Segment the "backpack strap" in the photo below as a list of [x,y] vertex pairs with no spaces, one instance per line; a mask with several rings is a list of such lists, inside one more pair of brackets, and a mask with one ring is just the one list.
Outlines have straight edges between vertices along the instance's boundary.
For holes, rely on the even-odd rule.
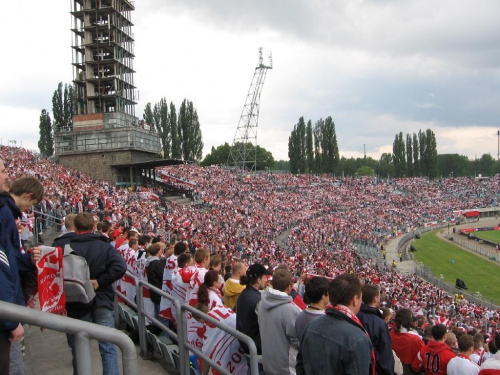
[[66,244],[64,247],[64,250],[63,255],[76,254],[74,250],[72,249],[70,244]]

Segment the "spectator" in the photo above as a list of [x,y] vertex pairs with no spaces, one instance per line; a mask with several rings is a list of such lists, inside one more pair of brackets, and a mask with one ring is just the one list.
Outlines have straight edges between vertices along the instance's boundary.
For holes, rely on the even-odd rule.
[[[264,289],[267,278],[268,272],[264,266],[255,262],[247,269],[246,274],[241,276],[240,283],[247,286],[240,295],[236,303],[236,329],[250,337],[254,342],[256,346],[258,355],[262,355],[262,349],[260,332],[257,314],[257,305],[261,299],[261,294],[259,291]],[[245,342],[239,341],[246,355],[249,355],[249,350]],[[260,369],[262,367],[260,362]]]
[[311,321],[325,314],[325,309],[329,301],[329,296],[328,291],[330,282],[328,279],[321,277],[314,277],[305,281],[305,299],[308,303],[306,310],[301,311],[295,322],[295,327],[299,344],[301,340],[304,330]]
[[375,374],[375,360],[372,345],[367,333],[356,315],[359,311],[361,306],[361,287],[359,279],[356,274],[342,274],[334,279],[330,286],[329,295],[332,306],[326,310],[326,315],[314,320],[307,326],[300,344],[299,353],[297,357],[297,375],[308,374]]
[[238,297],[245,288],[245,286],[240,284],[240,277],[246,273],[245,265],[240,262],[235,262],[232,268],[232,274],[231,278],[227,279],[224,288],[224,304],[229,308],[234,310]]
[[445,344],[456,354],[454,355],[458,355],[459,352],[457,344],[457,338],[454,332],[448,332],[447,335],[445,342]]
[[[76,254],[85,258],[89,268],[91,281],[96,291],[96,297],[90,304],[72,303],[66,305],[68,316],[74,318],[87,321],[91,321],[97,324],[114,328],[114,293],[112,284],[123,276],[127,270],[125,262],[111,245],[98,240],[96,234],[92,233],[94,228],[94,219],[90,213],[84,212],[77,215],[74,222],[76,230],[78,235],[72,240],[71,245]],[[101,354],[103,370],[103,375],[119,374],[117,352],[114,344],[99,341],[99,349]],[[76,374],[76,361],[73,335],[67,335],[69,344],[72,349],[73,359],[73,368]]]
[[[148,283],[154,286],[159,289],[163,288],[162,287],[162,279],[166,261],[163,257],[164,244],[160,243],[156,243],[149,248],[149,252],[150,256],[146,260],[146,269],[147,279]],[[159,319],[159,314],[161,297],[162,296],[151,290],[150,294],[150,298],[154,305],[154,314],[156,319]]]
[[479,374],[482,375],[496,375],[500,374],[500,351],[497,350],[500,348],[500,333],[497,333],[494,338],[494,342],[497,352],[483,363],[481,364]]
[[483,346],[484,342],[484,336],[480,333],[476,333],[474,336],[474,347],[473,352],[470,356],[470,359],[474,362],[479,366],[481,365],[484,360],[485,350]]
[[295,373],[295,360],[298,343],[295,327],[295,322],[300,310],[292,301],[290,294],[293,287],[293,277],[289,270],[281,269],[273,273],[272,287],[268,287],[264,292],[258,307],[258,317],[261,340],[262,340],[263,366],[266,375]]
[[395,327],[390,331],[390,335],[392,347],[397,356],[402,362],[405,375],[414,374],[413,370],[411,369],[411,365],[414,359],[425,344],[419,335],[414,329],[414,324],[411,310],[407,309],[401,309],[396,312],[395,321]]
[[75,214],[68,214],[65,218],[64,222],[65,224],[66,232],[62,234],[54,240],[53,244],[51,245],[54,247],[60,247],[64,248],[65,245],[70,243],[71,241],[76,235],[74,224],[74,221],[77,215]]
[[362,289],[362,304],[359,312],[357,316],[368,333],[375,351],[376,359],[376,374],[392,375],[394,370],[394,358],[392,353],[391,344],[388,327],[382,317],[380,310],[380,287],[374,284],[365,284]]
[[[21,245],[16,220],[20,218],[22,212],[26,211],[43,199],[44,191],[41,183],[33,178],[28,177],[17,179],[10,188],[10,192],[0,192],[0,286],[0,300],[25,307],[26,303],[21,286],[20,271],[35,272],[34,266],[40,255],[40,248],[35,248],[31,254],[21,252]],[[23,340],[24,330],[20,322],[0,319],[0,373],[9,374],[10,362],[11,343]],[[0,158],[0,180],[2,189],[5,182],[6,173],[3,159]],[[23,364],[16,361],[15,366],[21,370]],[[16,346],[16,354],[20,352],[20,346]],[[16,355],[16,358],[22,358],[22,356]]]
[[433,339],[428,344],[421,348],[417,356],[412,363],[412,370],[418,372],[423,371],[427,375],[436,374],[446,375],[447,371],[447,365],[450,360],[456,356],[454,352],[446,345],[447,329],[445,325],[441,324],[437,324],[432,327],[432,331]]
[[447,375],[477,375],[479,372],[479,366],[470,359],[470,356],[473,351],[474,346],[474,342],[473,338],[469,335],[465,334],[460,337],[458,341],[458,347],[459,353],[457,357],[451,359],[448,364],[447,369]]

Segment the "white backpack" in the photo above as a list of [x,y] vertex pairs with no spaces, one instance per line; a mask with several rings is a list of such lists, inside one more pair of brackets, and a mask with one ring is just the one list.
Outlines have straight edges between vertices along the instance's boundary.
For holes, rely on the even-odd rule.
[[63,261],[63,268],[64,290],[66,298],[66,303],[79,303],[88,304],[92,302],[96,295],[94,288],[90,280],[90,273],[86,259],[76,254],[69,244],[66,244],[64,248]]

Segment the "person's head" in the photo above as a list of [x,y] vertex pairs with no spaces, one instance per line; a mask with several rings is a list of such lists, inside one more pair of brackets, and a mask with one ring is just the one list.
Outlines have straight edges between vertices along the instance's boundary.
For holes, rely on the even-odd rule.
[[204,283],[200,284],[197,297],[198,299],[198,303],[200,303],[208,306],[209,302],[209,288],[220,288],[221,284],[219,273],[215,270],[210,270],[205,274]]
[[74,225],[77,232],[91,232],[93,231],[95,226],[95,222],[93,216],[88,212],[82,212],[75,217],[74,221]]
[[484,336],[480,333],[476,333],[473,338],[474,340],[474,349],[476,349],[476,350],[481,348],[484,342]]
[[108,234],[111,228],[110,224],[105,222],[104,221],[101,225],[101,233],[106,234]]
[[271,282],[272,287],[277,290],[288,294],[292,291],[293,285],[293,276],[291,272],[286,269],[279,269],[273,274],[273,278]]
[[143,235],[139,236],[139,242],[138,240],[139,246],[146,248],[145,247],[149,244],[150,244],[152,239],[151,236],[147,235]]
[[4,186],[8,180],[7,169],[4,162],[3,158],[0,157],[0,192],[3,191],[4,187]]
[[325,306],[329,301],[329,293],[330,281],[323,277],[314,277],[305,281],[305,293],[304,297],[310,304],[314,304],[319,303],[323,301]]
[[64,221],[65,225],[67,231],[74,231],[75,229],[74,222],[77,215],[78,214],[69,214],[65,217]]
[[13,198],[16,204],[21,211],[25,211],[30,209],[34,205],[38,203],[43,199],[44,195],[44,189],[41,183],[37,179],[30,177],[22,177],[15,180],[10,188],[9,192]]
[[240,277],[240,285],[249,285],[259,290],[265,289],[264,288],[267,280],[267,276],[269,273],[267,269],[262,265],[258,263],[254,263],[248,267],[245,274]]
[[498,353],[497,352],[498,350],[495,344],[495,340],[494,338],[488,342],[488,351],[492,354]]
[[132,239],[137,239],[138,241],[139,237],[139,233],[135,230],[130,230],[127,235],[127,239],[130,241]]
[[210,252],[205,248],[201,248],[196,250],[194,258],[195,258],[195,262],[202,267],[207,268],[209,268],[208,267],[210,263]]
[[189,251],[188,247],[186,243],[182,241],[178,242],[177,242],[174,247],[174,255],[177,256],[178,256],[186,252],[187,251]]
[[232,267],[232,275],[231,277],[236,280],[240,280],[241,276],[245,274],[246,270],[246,269],[245,265],[241,262],[235,262]]
[[139,247],[138,239],[133,238],[129,240],[129,248],[133,250],[137,250]]
[[362,291],[360,281],[357,275],[352,273],[346,273],[337,277],[331,282],[329,291],[330,301],[334,306],[339,305],[343,305],[349,308],[354,314],[358,313],[361,306]]
[[432,334],[433,337],[435,341],[445,341],[446,339],[447,333],[447,329],[445,325],[441,324],[436,324],[438,325],[434,325],[431,330]]
[[363,303],[369,306],[376,307],[376,308],[380,307],[380,287],[374,284],[364,284],[362,288],[362,299]]
[[210,258],[209,269],[214,270],[216,270],[218,273],[221,269],[222,263],[222,260],[220,256],[216,254],[215,255],[211,255]]
[[381,312],[382,318],[387,324],[391,320],[392,314],[391,310],[389,308],[385,307],[381,307]]
[[467,334],[463,334],[458,340],[458,346],[459,352],[466,355],[470,355],[473,351],[474,347],[474,341],[473,337]]
[[400,309],[396,312],[395,319],[395,326],[397,331],[400,332],[402,328],[406,328],[404,329],[410,330],[414,328],[414,323],[412,313],[410,309],[406,309],[402,308],[404,309]]
[[179,269],[181,269],[192,264],[193,262],[193,258],[191,254],[189,253],[184,253],[182,254],[181,254],[177,257],[177,261]]
[[446,337],[445,344],[449,346],[452,350],[455,350],[457,347],[457,339],[456,335],[452,332],[448,332],[446,335]]
[[148,250],[151,257],[152,256],[156,256],[160,257],[163,253],[163,248],[164,250],[165,245],[159,242],[150,246]]
[[425,329],[424,332],[424,336],[426,340],[430,341],[434,340],[432,333],[432,330],[433,324],[428,324]]

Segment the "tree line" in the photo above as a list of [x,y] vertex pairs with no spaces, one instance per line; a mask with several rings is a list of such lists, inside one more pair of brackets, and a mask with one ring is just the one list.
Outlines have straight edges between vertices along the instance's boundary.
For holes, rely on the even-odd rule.
[[321,117],[313,127],[311,119],[305,124],[304,117],[300,117],[298,123],[295,124],[288,141],[288,153],[290,164],[290,171],[293,173],[334,173],[339,163],[339,152],[334,123],[332,117],[328,116],[324,121]]

